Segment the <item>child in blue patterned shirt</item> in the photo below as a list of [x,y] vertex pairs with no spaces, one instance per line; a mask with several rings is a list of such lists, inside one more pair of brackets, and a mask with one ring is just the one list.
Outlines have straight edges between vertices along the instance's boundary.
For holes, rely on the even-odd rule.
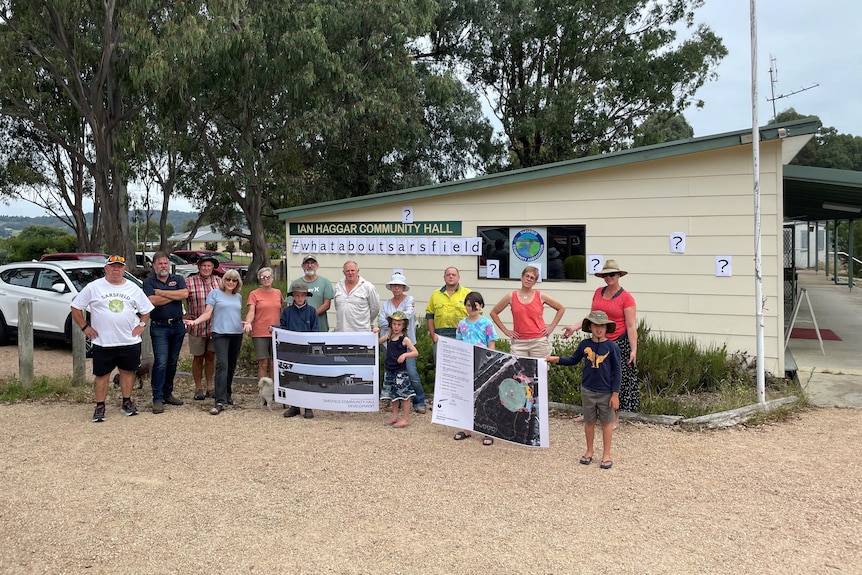
[[[478,292],[472,291],[465,297],[464,304],[468,314],[466,318],[460,321],[456,330],[456,339],[493,350],[495,349],[495,341],[498,337],[492,321],[482,315],[484,304],[483,296]],[[471,437],[469,431],[461,430],[453,438],[458,441]],[[490,446],[494,441],[492,437],[486,435],[483,439],[483,445]]]

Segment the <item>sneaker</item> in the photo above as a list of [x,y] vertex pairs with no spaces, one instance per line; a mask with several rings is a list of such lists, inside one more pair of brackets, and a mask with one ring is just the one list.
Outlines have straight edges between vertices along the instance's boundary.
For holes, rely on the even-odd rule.
[[177,398],[171,394],[166,399],[165,397],[164,403],[171,405],[178,406],[182,405],[185,403],[183,401]]
[[309,419],[314,418],[314,415],[312,410],[307,408],[305,410],[304,417],[305,419]]
[[288,418],[296,416],[300,414],[300,408],[295,406],[291,406],[288,410],[284,412],[283,417]]
[[97,405],[95,409],[94,413],[92,417],[92,422],[104,422],[106,417],[106,409],[104,405]]
[[127,416],[133,416],[139,414],[136,406],[132,400],[129,400],[122,403],[122,412]]
[[160,414],[164,412],[165,411],[164,404],[162,401],[154,401],[152,405],[152,413],[156,414]]

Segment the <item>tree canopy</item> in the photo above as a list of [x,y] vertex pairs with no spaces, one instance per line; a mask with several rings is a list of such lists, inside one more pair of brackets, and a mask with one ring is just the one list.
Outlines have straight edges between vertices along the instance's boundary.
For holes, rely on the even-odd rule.
[[[4,134],[23,134],[24,145],[0,149],[0,193],[15,194],[26,188],[55,189],[54,202],[76,230],[79,244],[104,245],[113,253],[131,253],[129,181],[136,181],[162,193],[160,239],[166,241],[165,217],[170,199],[182,193],[199,207],[200,215],[188,233],[207,223],[253,248],[252,272],[269,262],[268,238],[281,233],[274,209],[434,183],[494,171],[535,165],[630,146],[640,137],[667,137],[651,121],[670,126],[726,53],[720,39],[693,18],[703,0],[501,0],[389,0],[284,2],[273,0],[204,0],[170,4],[157,1],[11,0],[0,9],[0,113],[8,120],[0,126]],[[504,126],[501,141],[483,110],[484,99]],[[89,196],[95,205],[92,229],[88,231],[82,205]]]

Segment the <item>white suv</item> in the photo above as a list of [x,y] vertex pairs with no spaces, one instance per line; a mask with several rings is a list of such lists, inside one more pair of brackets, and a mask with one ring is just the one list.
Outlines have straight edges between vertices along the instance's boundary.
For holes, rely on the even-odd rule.
[[[18,332],[18,301],[25,298],[33,300],[33,326],[35,335],[43,337],[62,339],[69,343],[72,337],[71,302],[81,289],[90,282],[105,275],[104,264],[87,261],[70,260],[66,261],[25,262],[12,263],[0,266],[0,343],[5,343],[9,336]],[[124,277],[142,288],[141,281],[126,272]]]

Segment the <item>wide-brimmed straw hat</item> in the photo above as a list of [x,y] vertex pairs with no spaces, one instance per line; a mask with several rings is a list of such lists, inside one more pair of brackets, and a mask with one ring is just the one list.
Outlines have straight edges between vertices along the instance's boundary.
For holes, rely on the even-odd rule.
[[608,318],[607,314],[603,311],[598,310],[594,310],[582,321],[582,331],[589,333],[591,333],[590,325],[594,323],[600,325],[606,325],[608,333],[613,333],[616,329],[616,324]]
[[615,260],[611,259],[605,261],[604,266],[601,271],[595,273],[595,277],[603,277],[608,274],[613,273],[618,273],[621,277],[627,275],[628,272],[621,269]]
[[402,285],[404,288],[404,292],[409,291],[410,288],[404,275],[400,273],[393,273],[392,277],[385,287],[391,291],[391,285]]

